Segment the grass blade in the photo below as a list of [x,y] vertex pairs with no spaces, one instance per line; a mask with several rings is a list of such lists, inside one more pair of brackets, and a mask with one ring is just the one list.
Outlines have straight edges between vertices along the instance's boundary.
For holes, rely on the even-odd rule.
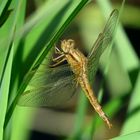
[[138,131],[136,132],[130,133],[126,135],[124,135],[111,139],[112,140],[126,140],[139,139],[140,137],[140,132]]
[[128,134],[133,132],[138,131],[140,130],[139,120],[140,116],[140,96],[139,98],[140,94],[139,96],[140,90],[140,72],[139,72],[135,85],[134,90],[132,90],[132,94],[133,93],[131,98],[130,103],[128,108],[127,117],[122,129],[121,133],[124,134]]
[[[77,14],[80,10],[87,2],[88,0],[81,1],[77,0],[78,1],[73,1],[72,9],[69,11],[68,12],[69,14],[70,15],[65,17],[53,36],[48,40],[49,41],[44,43],[48,45],[45,46],[45,51],[44,48],[40,56],[35,62],[32,66],[30,70],[30,71],[34,70],[38,70],[37,69],[43,60],[44,59],[51,48],[56,41],[61,35],[71,21]],[[20,97],[20,96],[24,91],[26,87],[31,79],[33,75],[34,74],[30,74],[27,76],[26,77],[24,81],[21,85],[18,92],[16,97],[15,98],[15,99],[11,105],[7,113],[4,127],[6,127],[10,119],[15,107],[19,97]]]
[[1,85],[0,86],[0,113],[1,111],[0,120],[0,140],[3,140],[3,129],[5,118],[6,113],[7,109],[7,105],[9,92],[10,81],[11,75],[12,62],[13,58],[13,47],[15,46],[12,46],[12,48],[10,52],[9,56],[7,60],[6,65],[4,72],[4,74]]

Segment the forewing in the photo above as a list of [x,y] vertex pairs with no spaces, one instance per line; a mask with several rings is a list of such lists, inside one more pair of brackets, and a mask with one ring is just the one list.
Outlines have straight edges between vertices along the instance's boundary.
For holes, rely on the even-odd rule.
[[37,72],[36,72],[34,77],[32,79],[30,83],[30,86],[32,86],[36,87],[36,85],[40,87],[41,86],[46,86],[46,85],[51,83],[55,83],[57,80],[62,79],[68,76],[73,76],[73,73],[70,68],[69,65],[63,65],[58,67],[52,68],[48,67],[44,64],[43,63]]
[[118,10],[114,9],[116,10],[113,10],[106,24],[102,33],[100,33],[92,48],[91,52],[88,57],[88,65],[90,77],[94,77],[98,67],[99,61],[101,55],[107,47],[112,41],[113,37],[113,33],[114,33],[118,18]]
[[31,81],[30,85],[32,88],[28,90],[24,93],[23,94],[19,100],[18,105],[36,107],[34,106],[47,107],[53,107],[58,105],[62,103],[62,102],[66,102],[74,93],[76,89],[75,87],[76,85],[76,81],[74,80],[74,76],[68,65],[63,65],[65,66],[61,66],[54,68],[52,68],[44,70],[44,69],[37,72],[35,76]]

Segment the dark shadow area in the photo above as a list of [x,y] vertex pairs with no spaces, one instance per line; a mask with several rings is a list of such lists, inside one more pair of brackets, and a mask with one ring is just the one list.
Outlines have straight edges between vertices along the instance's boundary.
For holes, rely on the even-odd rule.
[[139,43],[140,45],[139,41],[140,29],[137,28],[137,29],[125,27],[125,30],[129,39],[132,44],[135,51],[138,56],[139,58],[140,56],[140,54]]
[[[121,102],[122,106],[118,113],[117,112],[118,116],[117,114],[117,120],[118,118],[122,125],[123,123],[126,119],[127,118],[128,119],[132,117],[134,115],[140,111],[140,105],[136,107],[132,110],[129,112],[128,111],[128,107],[130,103],[130,101],[132,94],[131,94],[134,89],[135,82],[134,84],[133,82],[133,87],[130,92],[125,94],[126,95],[121,97]],[[136,80],[135,81],[136,83]]]
[[[133,46],[133,48],[138,57],[139,58],[140,58],[140,54],[139,41],[140,29],[136,28],[137,29],[133,28],[130,28],[126,27],[124,28],[126,32],[129,39]],[[138,74],[140,69],[140,64],[139,67],[135,69],[133,69],[133,70],[129,72],[130,79],[132,84],[132,86],[134,86],[137,79]]]
[[140,70],[139,68],[135,69],[133,71],[129,72],[129,76],[131,81],[132,87],[134,87],[136,83],[137,78]]
[[29,140],[61,140],[65,138],[61,136],[50,135],[52,134],[43,133],[35,131],[33,131],[32,130],[31,135]]
[[124,95],[118,98],[120,98],[120,104],[121,106],[114,116],[114,119],[118,120],[119,124],[122,125],[123,125],[124,121],[125,121],[128,107],[130,98],[130,93],[131,92],[127,93]]
[[34,13],[36,9],[35,2],[34,0],[28,0],[28,1],[26,5],[26,16],[24,17],[29,17],[32,13],[33,15],[33,11]]
[[8,0],[0,16],[0,27],[4,26],[3,25],[7,20],[13,10],[14,9],[9,9],[10,3],[11,5],[12,0]]
[[[22,60],[23,52],[24,42],[22,39],[18,46],[21,46],[19,47],[18,47],[15,55],[13,61],[12,70],[11,74],[12,72],[11,76],[12,74],[11,79],[10,88],[10,92],[12,88],[13,89],[14,84],[17,77],[18,77],[18,85],[19,87],[21,83],[24,75],[22,73],[18,73],[23,71],[20,70],[23,69],[23,64]],[[9,101],[10,99],[13,95],[10,94],[9,97]]]
[[0,84],[1,86],[2,82],[4,75],[7,64],[9,57],[9,56],[11,52],[12,47],[12,43],[11,43],[7,51],[7,55],[6,55],[4,64],[2,72],[0,79]]
[[131,118],[131,117],[140,111],[140,105],[136,107],[131,111],[127,114],[127,119]]

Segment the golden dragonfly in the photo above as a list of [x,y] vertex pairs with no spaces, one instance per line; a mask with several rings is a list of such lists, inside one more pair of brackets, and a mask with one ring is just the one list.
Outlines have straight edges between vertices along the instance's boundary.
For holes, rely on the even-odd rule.
[[[99,61],[101,55],[104,51],[107,46],[112,42],[114,32],[118,18],[118,10],[114,9],[111,13],[109,18],[104,28],[102,33],[100,33],[92,48],[92,49],[87,57],[86,58],[82,52],[81,52],[76,48],[75,41],[71,39],[66,40],[62,40],[60,49],[59,50],[56,46],[55,49],[55,53],[59,55],[58,57],[52,59],[55,63],[52,66],[48,68],[44,68],[44,70],[39,72],[37,72],[36,77],[32,79],[30,84],[33,88],[28,90],[23,94],[19,100],[18,104],[24,106],[37,106],[44,107],[42,106],[51,107],[56,106],[61,103],[67,100],[73,95],[75,91],[77,86],[80,85],[91,104],[95,110],[108,126],[109,128],[113,127],[108,118],[102,109],[92,89],[90,82],[93,78],[94,77],[98,67]],[[65,65],[58,65],[61,63],[66,60],[69,63]]]

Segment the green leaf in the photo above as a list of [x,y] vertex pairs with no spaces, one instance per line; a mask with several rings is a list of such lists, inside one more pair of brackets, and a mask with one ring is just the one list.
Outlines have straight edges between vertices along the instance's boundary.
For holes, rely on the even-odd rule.
[[1,15],[0,20],[0,27],[2,27],[2,26],[6,21],[8,18],[10,14],[13,10],[8,10],[3,14]]
[[0,29],[0,36],[1,36],[0,40],[0,44],[2,44],[0,54],[0,79],[2,76],[2,72],[3,74],[5,62],[7,57],[8,51],[10,49],[10,45],[13,39],[15,32],[15,28],[17,20],[18,14],[19,14],[18,10],[20,10],[20,8],[22,1],[21,1],[16,0],[12,2],[10,6],[12,10],[13,9],[14,9],[12,13],[10,15],[8,19],[5,23]]
[[111,139],[112,140],[133,140],[131,139],[138,140],[140,137],[140,132],[138,131],[136,132],[130,133],[126,135],[124,135]]
[[[26,42],[25,45],[25,49],[28,50],[24,52],[29,55],[24,56],[25,64],[29,64],[28,65],[27,68],[25,67],[25,71],[27,71],[30,69],[29,73],[28,74],[25,78],[18,91],[17,95],[11,105],[8,111],[6,117],[5,126],[6,128],[7,124],[9,121],[13,112],[17,102],[21,94],[23,93],[29,82],[33,76],[34,75],[30,72],[34,70],[36,71],[39,66],[42,62],[44,58],[45,58],[49,51],[56,41],[61,36],[63,32],[71,21],[77,14],[80,10],[87,2],[88,0],[81,1],[79,0],[72,0],[74,1],[70,1],[67,3],[64,1],[65,4],[63,8],[62,6],[60,10],[53,18],[54,19],[48,17],[48,23],[50,23],[45,26],[45,33],[44,31],[40,32],[40,35],[37,31],[38,28],[34,28],[35,32],[36,30],[36,34],[35,33],[28,39],[30,39],[29,43],[32,43],[32,38],[34,35],[39,34],[39,36],[33,40],[37,40],[37,42],[34,42],[33,45],[29,44],[32,49],[33,50],[29,50],[26,45]],[[56,2],[48,1],[51,2],[51,6],[49,3],[50,8],[55,2],[56,9],[59,7],[57,2],[57,5]],[[43,15],[43,20],[41,23],[44,21],[46,21],[46,17],[45,20]],[[52,12],[56,10],[52,9],[48,9],[52,11]],[[26,35],[28,32],[29,31],[23,33]],[[47,39],[46,37],[44,38],[45,35],[48,35]],[[53,16],[53,13],[52,13],[48,15],[52,16],[50,15],[52,14]],[[38,22],[40,23],[40,17]],[[59,19],[61,16],[61,20]],[[27,30],[30,30],[31,26],[30,28]],[[47,7],[43,7],[46,8],[47,10]],[[45,11],[44,9],[43,14]],[[49,28],[50,30],[50,31],[48,30]],[[34,25],[33,23],[32,25]],[[36,58],[36,62],[35,60]],[[25,66],[27,65],[23,65]],[[35,24],[35,21],[34,22]],[[38,48],[35,48],[36,47]],[[30,66],[31,65],[33,66]]]
[[140,91],[140,72],[139,72],[134,88],[132,91],[133,94],[132,94],[129,106],[128,108],[127,117],[122,129],[121,133],[123,134],[127,134],[135,131],[140,131],[140,118],[139,120],[140,116],[140,93],[139,95]]
[[13,58],[13,49],[14,45],[13,45],[10,52],[9,51],[9,56],[6,62],[6,66],[4,72],[2,81],[0,87],[0,113],[1,111],[0,120],[0,140],[3,140],[3,129],[5,118],[6,113],[7,109],[7,105],[9,92],[10,81],[11,75],[12,62]]
[[0,0],[0,16],[7,11],[10,4],[12,0]]

